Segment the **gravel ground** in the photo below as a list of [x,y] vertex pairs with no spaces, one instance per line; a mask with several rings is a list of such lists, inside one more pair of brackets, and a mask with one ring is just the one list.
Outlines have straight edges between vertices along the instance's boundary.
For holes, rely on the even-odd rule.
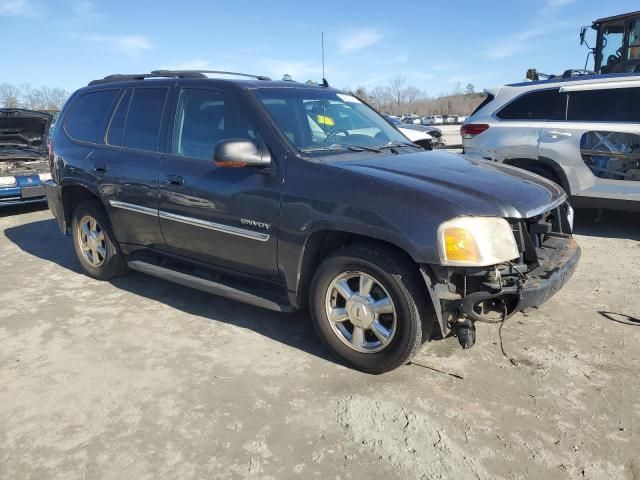
[[479,325],[477,346],[461,351],[455,338],[429,343],[414,363],[382,376],[370,376],[336,365],[319,344],[306,314],[277,314],[214,297],[134,273],[110,282],[98,282],[80,274],[69,239],[60,234],[48,210],[19,208],[0,212],[0,478],[6,479],[310,478],[331,479],[385,478],[429,479],[504,478],[595,479],[640,478],[640,272],[640,217],[627,214],[606,214],[600,223],[593,223],[593,212],[578,212],[578,239],[584,254],[573,280],[540,310],[511,318],[503,328],[504,349],[518,362],[515,367],[501,355],[496,325]]

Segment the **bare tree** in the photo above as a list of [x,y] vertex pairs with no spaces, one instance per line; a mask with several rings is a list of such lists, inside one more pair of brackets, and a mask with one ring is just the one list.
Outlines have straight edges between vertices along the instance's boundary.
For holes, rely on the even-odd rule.
[[356,88],[355,92],[353,92],[355,96],[365,102],[370,104],[372,103],[371,98],[367,91],[365,87],[361,86],[360,86]]
[[391,113],[391,103],[393,102],[393,98],[389,89],[388,88],[377,86],[370,94],[370,99],[374,108],[380,112],[385,113]]
[[410,85],[403,90],[403,97],[405,105],[406,113],[416,113],[416,101],[424,96],[423,92],[414,86]]
[[42,87],[41,89],[43,93],[44,107],[43,109],[47,110],[60,111],[64,103],[69,95],[68,92],[58,87],[51,88],[49,87]]
[[62,107],[68,96],[68,92],[58,87],[53,88],[44,86],[39,88],[34,88],[29,84],[23,84],[20,88],[22,95],[22,100],[21,105],[25,108],[33,110],[44,110],[59,111]]
[[37,89],[32,88],[31,84],[25,83],[20,86],[22,93],[22,107],[32,110],[37,110],[43,102],[42,93]]
[[2,83],[0,86],[0,106],[7,108],[17,108],[20,104],[20,89],[14,85],[6,83]]
[[402,74],[396,74],[390,81],[389,87],[390,87],[392,96],[393,96],[395,103],[395,114],[397,115],[402,114],[402,108],[403,99],[405,91],[406,79]]

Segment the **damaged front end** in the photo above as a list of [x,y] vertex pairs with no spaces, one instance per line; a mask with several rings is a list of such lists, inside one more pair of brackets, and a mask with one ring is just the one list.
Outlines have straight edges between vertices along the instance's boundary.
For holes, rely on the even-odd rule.
[[513,260],[485,267],[422,267],[434,304],[440,306],[440,312],[436,309],[443,337],[454,331],[464,349],[469,348],[475,341],[474,322],[500,323],[517,312],[541,305],[558,292],[573,274],[580,256],[580,249],[572,235],[573,210],[565,203],[531,218],[509,220],[515,239],[519,256]]

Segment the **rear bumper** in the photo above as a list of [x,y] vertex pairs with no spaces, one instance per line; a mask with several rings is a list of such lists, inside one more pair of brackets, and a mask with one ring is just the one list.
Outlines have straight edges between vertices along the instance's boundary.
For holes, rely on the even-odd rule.
[[0,208],[15,205],[24,205],[38,203],[42,203],[46,201],[46,197],[40,197],[29,199],[23,199],[19,197],[9,197],[7,198],[0,198]]
[[46,199],[49,209],[57,220],[60,229],[62,233],[67,234],[68,232],[65,213],[62,198],[62,187],[51,180],[45,182],[45,187]]
[[20,176],[16,177],[16,185],[8,187],[0,187],[0,206],[20,205],[36,203],[45,201],[44,191],[43,186],[37,175],[31,175],[29,176]]

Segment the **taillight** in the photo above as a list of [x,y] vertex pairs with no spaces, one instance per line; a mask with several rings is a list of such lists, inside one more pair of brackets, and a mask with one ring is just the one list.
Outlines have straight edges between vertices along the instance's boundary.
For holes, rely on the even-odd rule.
[[463,124],[460,129],[461,135],[463,139],[470,139],[479,134],[489,129],[489,124]]

